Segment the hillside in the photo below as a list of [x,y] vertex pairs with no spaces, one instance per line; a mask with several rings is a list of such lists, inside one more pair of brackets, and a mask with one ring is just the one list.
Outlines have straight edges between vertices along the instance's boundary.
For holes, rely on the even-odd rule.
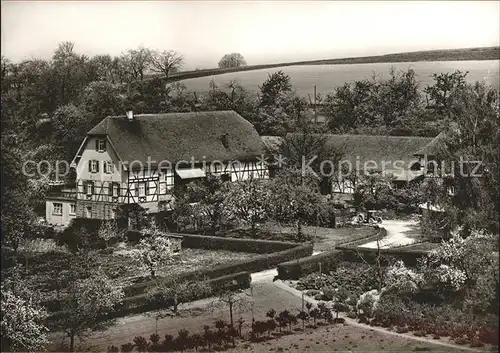
[[326,59],[309,61],[301,61],[282,63],[258,65],[253,65],[239,68],[223,69],[218,68],[188,71],[172,74],[168,81],[175,81],[234,72],[264,69],[278,67],[298,65],[327,65],[350,64],[384,63],[434,61],[454,61],[477,60],[496,60],[500,59],[500,47],[482,47],[480,48],[448,49],[444,50],[436,50],[409,52],[372,56],[330,59]]

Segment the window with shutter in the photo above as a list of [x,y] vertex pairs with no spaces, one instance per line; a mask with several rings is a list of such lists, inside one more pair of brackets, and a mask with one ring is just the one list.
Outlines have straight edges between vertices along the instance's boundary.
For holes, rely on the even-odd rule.
[[96,148],[98,152],[102,152],[106,151],[106,140],[96,140],[97,142],[96,146],[97,146]]

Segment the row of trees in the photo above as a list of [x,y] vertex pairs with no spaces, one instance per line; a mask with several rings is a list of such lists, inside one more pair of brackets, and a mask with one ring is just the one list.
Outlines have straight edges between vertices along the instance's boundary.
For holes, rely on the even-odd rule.
[[[200,347],[210,351],[224,350],[222,349],[236,346],[236,340],[243,340],[248,339],[252,342],[258,342],[285,334],[293,334],[293,328],[301,321],[303,332],[306,327],[315,328],[317,323],[326,324],[345,321],[342,319],[334,319],[330,308],[324,302],[320,302],[316,308],[310,303],[306,303],[307,310],[299,310],[297,315],[286,309],[279,312],[272,309],[267,312],[264,320],[252,320],[248,337],[243,330],[246,321],[240,317],[236,323],[229,323],[221,319],[215,321],[213,330],[209,325],[203,326],[203,331],[199,333],[192,333],[185,329],[180,329],[176,336],[165,334],[163,341],[157,332],[150,335],[149,340],[142,336],[135,337],[132,342],[121,345],[120,349],[115,346],[108,346],[108,352],[130,352],[135,348],[140,352],[150,351],[155,352],[185,351],[187,349],[193,349],[198,352]],[[309,324],[312,318],[313,324]]]

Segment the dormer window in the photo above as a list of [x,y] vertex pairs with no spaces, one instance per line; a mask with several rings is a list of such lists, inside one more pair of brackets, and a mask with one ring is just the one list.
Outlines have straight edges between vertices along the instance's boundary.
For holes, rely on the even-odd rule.
[[102,152],[106,151],[106,140],[104,139],[97,139],[96,142],[96,149],[98,152]]

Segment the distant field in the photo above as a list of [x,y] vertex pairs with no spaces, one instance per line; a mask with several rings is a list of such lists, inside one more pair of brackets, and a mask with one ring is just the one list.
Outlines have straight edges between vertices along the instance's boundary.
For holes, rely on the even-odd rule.
[[313,93],[313,86],[317,85],[317,92],[323,95],[332,91],[345,82],[369,78],[375,73],[387,77],[391,67],[400,70],[414,69],[422,89],[432,82],[432,74],[437,73],[452,72],[456,70],[469,71],[467,78],[469,82],[483,81],[499,89],[499,60],[478,60],[476,61],[430,61],[354,64],[305,65],[278,67],[247,71],[234,72],[182,80],[188,89],[198,92],[204,92],[208,90],[210,80],[214,79],[217,84],[222,85],[232,80],[236,80],[244,87],[253,92],[258,91],[259,87],[269,74],[280,69],[290,75],[294,87],[299,95],[306,96]]

